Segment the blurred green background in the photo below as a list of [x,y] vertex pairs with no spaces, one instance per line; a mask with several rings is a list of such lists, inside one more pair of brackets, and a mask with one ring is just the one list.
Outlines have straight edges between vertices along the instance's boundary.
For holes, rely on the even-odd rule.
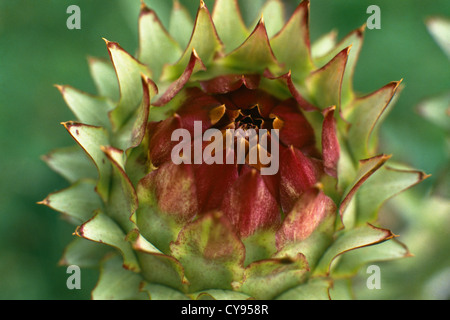
[[[137,20],[140,0],[0,0],[0,258],[0,299],[89,299],[97,277],[96,270],[82,270],[82,290],[68,290],[66,286],[66,269],[57,265],[64,247],[72,237],[73,227],[61,219],[58,213],[36,203],[49,193],[68,186],[67,182],[47,167],[40,157],[55,148],[74,144],[60,122],[74,119],[53,84],[69,84],[84,91],[95,93],[94,83],[90,78],[87,61],[87,56],[108,57],[102,37],[118,42],[128,51],[134,53],[137,48]],[[424,23],[426,17],[436,15],[450,17],[450,1],[394,0],[311,0],[311,36],[313,40],[333,29],[337,30],[339,39],[352,30],[361,26],[369,16],[366,12],[368,6],[376,3],[381,9],[381,30],[367,30],[354,81],[355,88],[362,93],[369,93],[392,81],[403,78],[406,86],[397,104],[382,126],[382,152],[394,154],[393,159],[403,161],[434,176],[408,193],[409,197],[418,201],[427,198],[431,187],[448,161],[445,149],[445,132],[420,117],[414,109],[423,99],[450,90],[449,61],[428,33]],[[428,230],[439,247],[435,256],[427,257],[429,266],[439,263],[449,266],[449,228],[441,225],[439,231]],[[67,6],[77,4],[81,9],[81,30],[67,30]],[[147,4],[159,14],[163,22],[167,24],[172,0],[147,0]],[[258,0],[242,0],[247,22],[253,21],[257,16],[255,9],[263,2]],[[400,289],[394,297],[380,293],[381,298],[417,298],[417,292],[407,286],[402,290],[401,279],[397,279]],[[195,14],[198,0],[181,0]],[[301,0],[286,0],[287,12],[291,12]],[[418,275],[426,279],[426,268]],[[210,10],[214,1],[205,1]]]

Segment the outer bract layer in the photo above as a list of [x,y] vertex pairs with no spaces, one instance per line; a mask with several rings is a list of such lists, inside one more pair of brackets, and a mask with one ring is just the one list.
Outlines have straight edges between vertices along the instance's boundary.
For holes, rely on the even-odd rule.
[[[352,76],[363,40],[364,27],[358,28],[337,44],[332,32],[311,46],[309,38],[309,1],[302,1],[288,20],[284,21],[284,8],[281,1],[269,0],[262,9],[261,19],[250,26],[244,25],[236,0],[216,0],[212,15],[202,0],[194,21],[175,0],[169,31],[164,28],[154,12],[143,4],[139,20],[139,54],[134,58],[116,43],[105,40],[111,62],[95,59],[88,61],[99,93],[96,97],[66,86],[57,86],[78,120],[63,124],[79,146],[52,152],[45,158],[49,165],[73,184],[69,188],[49,195],[43,203],[61,212],[77,225],[75,233],[78,237],[67,247],[61,262],[86,267],[101,266],[101,277],[91,296],[95,299],[295,299],[348,297],[346,281],[368,262],[406,257],[409,252],[393,233],[377,225],[377,211],[386,200],[426,178],[422,172],[394,168],[387,155],[377,153],[376,129],[400,89],[400,81],[390,83],[370,94],[361,96],[353,91]],[[257,140],[242,138],[243,156],[239,159],[239,149],[223,144],[230,129],[259,133]],[[184,132],[189,138],[182,149],[173,132]],[[263,171],[277,160],[277,170],[268,176]],[[273,158],[268,162],[261,157],[252,159],[260,150]],[[214,139],[204,139],[208,131],[217,133]],[[197,161],[195,146],[204,157]],[[270,21],[263,18],[270,11]],[[193,30],[189,38],[185,30]]]

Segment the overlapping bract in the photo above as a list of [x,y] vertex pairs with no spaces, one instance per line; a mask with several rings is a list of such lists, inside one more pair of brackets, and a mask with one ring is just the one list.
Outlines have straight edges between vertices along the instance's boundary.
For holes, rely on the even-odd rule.
[[[341,278],[346,278],[367,262],[408,256],[409,252],[390,231],[376,226],[378,209],[388,198],[426,178],[422,172],[394,169],[385,165],[390,156],[376,154],[375,133],[381,116],[385,114],[399,88],[399,82],[391,83],[369,95],[359,96],[352,90],[352,76],[362,42],[363,28],[358,29],[336,44],[331,34],[311,48],[308,29],[309,1],[302,1],[284,26],[282,1],[269,0],[262,11],[270,10],[271,21],[260,20],[250,29],[243,23],[236,0],[217,0],[212,15],[201,0],[195,21],[191,21],[181,5],[175,1],[168,33],[152,10],[142,5],[139,23],[140,45],[138,56],[134,58],[114,42],[105,41],[113,66],[102,60],[90,59],[90,67],[100,96],[87,95],[67,86],[60,88],[64,98],[80,122],[65,122],[64,126],[81,148],[58,150],[45,157],[49,165],[74,184],[65,190],[49,195],[43,203],[65,214],[78,225],[75,239],[64,254],[63,263],[90,266],[101,264],[101,277],[92,298],[214,299],[297,299],[334,297]],[[239,170],[235,165],[174,165],[169,159],[174,144],[169,135],[176,128],[190,129],[194,120],[201,120],[207,127],[217,125],[224,117],[233,118],[233,109],[229,107],[230,93],[243,111],[257,104],[260,117],[280,120],[280,170],[278,175],[268,178],[259,175],[257,167],[244,166]],[[355,249],[361,253],[356,256],[345,254]],[[185,31],[194,28],[190,39]]]

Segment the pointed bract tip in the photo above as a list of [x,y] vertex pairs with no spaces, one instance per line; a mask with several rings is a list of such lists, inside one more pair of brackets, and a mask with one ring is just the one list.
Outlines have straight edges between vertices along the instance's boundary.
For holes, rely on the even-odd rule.
[[251,38],[252,36],[253,35],[258,32],[264,32],[268,40],[268,38],[267,31],[264,20],[263,14],[261,14],[261,17],[257,24],[253,30],[251,34],[247,39]]
[[147,83],[149,82],[150,78],[142,72],[140,72],[140,75],[142,82]]
[[193,49],[192,47],[192,54],[196,59],[200,59],[200,57],[199,57],[197,52],[194,47]]
[[75,125],[76,123],[73,121],[68,121],[64,122],[61,122],[59,123],[67,128]]
[[425,24],[427,24],[431,22],[432,22],[432,21],[434,17],[432,16],[426,16],[424,19]]
[[[399,235],[394,234],[391,230],[379,227],[374,225],[374,224],[367,222],[365,223],[371,228],[379,231],[383,231],[387,234],[385,238],[380,241],[383,241],[388,240],[399,237]],[[377,243],[381,242],[379,241],[375,242]]]
[[77,226],[75,230],[72,234],[73,236],[77,236],[82,238],[83,236],[83,232],[82,227],[84,226]]
[[299,8],[306,7],[306,10],[307,8],[309,12],[310,5],[310,1],[308,0],[304,0],[300,2],[297,8],[297,9]]
[[51,160],[52,158],[50,154],[44,154],[46,155],[41,155],[40,158],[42,161],[47,162]]
[[56,88],[62,93],[64,92],[65,87],[64,85],[54,84],[53,86]]
[[173,0],[173,10],[179,10],[181,9],[181,5],[179,1],[177,0]]
[[389,231],[391,235],[389,238],[390,239],[399,237],[400,236],[396,234],[389,230]]
[[338,37],[338,30],[336,29],[332,29],[329,33],[329,34],[333,41],[336,41],[337,35]]
[[349,55],[352,47],[353,45],[354,44],[350,44],[345,50],[344,48],[344,52],[346,49],[346,54]]
[[120,47],[118,43],[117,42],[113,42],[108,40],[107,39],[102,37],[102,38],[105,42],[108,49],[111,48],[116,48]]
[[322,111],[322,115],[325,117],[327,117],[327,116],[330,112],[333,113],[334,113],[336,109],[336,105],[333,105],[327,108]]
[[310,1],[308,0],[304,0],[299,3],[294,11],[293,16],[304,10],[305,11],[304,14],[309,15],[310,3]]
[[64,258],[66,257],[62,257],[58,262],[58,266],[66,266],[68,265],[68,261]]
[[48,206],[50,202],[49,203],[48,197],[40,201],[36,202],[36,204],[40,205],[44,205]]
[[206,9],[206,5],[204,1],[202,0],[200,0],[200,9]]
[[398,88],[402,83],[404,79],[403,78],[398,81],[395,81],[394,91],[396,91]]
[[360,37],[361,36],[364,34],[364,33],[367,26],[367,23],[364,23],[361,27],[357,29],[357,31]]
[[88,55],[87,58],[88,64],[91,65],[100,61],[101,59],[102,58],[98,58],[93,56]]
[[145,14],[154,13],[154,11],[147,6],[143,0],[141,0],[140,9],[140,16],[141,16]]
[[426,174],[422,172],[420,172],[420,177],[418,178],[422,181],[427,179],[431,177],[433,175],[431,174]]

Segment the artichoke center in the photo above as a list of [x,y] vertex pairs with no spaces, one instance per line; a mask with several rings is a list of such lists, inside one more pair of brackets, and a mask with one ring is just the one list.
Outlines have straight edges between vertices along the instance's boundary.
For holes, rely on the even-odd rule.
[[241,110],[239,115],[237,119],[235,121],[235,126],[237,129],[241,129],[245,130],[252,129],[258,130],[258,129],[262,128],[264,121],[263,117],[261,115],[257,105],[256,105],[250,109],[245,110]]

